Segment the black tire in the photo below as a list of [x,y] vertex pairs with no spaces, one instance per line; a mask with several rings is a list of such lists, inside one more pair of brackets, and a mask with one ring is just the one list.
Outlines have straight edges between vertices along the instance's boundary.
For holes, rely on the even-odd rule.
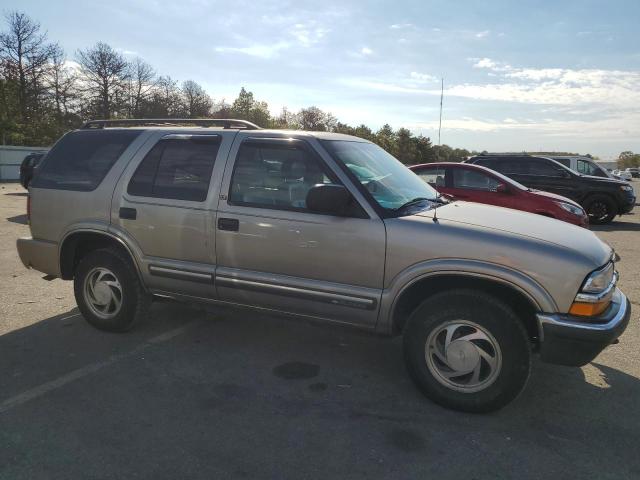
[[[103,331],[116,332],[126,332],[146,317],[152,298],[144,291],[134,267],[128,257],[117,249],[99,249],[89,253],[82,258],[76,270],[74,277],[74,292],[77,304],[80,311],[89,324]],[[115,307],[115,300],[104,308],[114,307],[112,314],[105,313],[102,317],[97,313],[98,307],[92,306],[90,295],[87,291],[88,275],[98,275],[105,270],[112,274],[106,279],[115,280],[120,288],[101,286],[103,293],[114,292],[112,297],[120,299],[119,309]],[[120,295],[116,295],[119,290]]]
[[617,214],[617,208],[613,199],[607,195],[594,195],[587,198],[584,205],[585,210],[589,217],[590,224],[606,224],[611,222]]
[[[461,289],[436,294],[422,302],[411,314],[403,334],[403,347],[406,366],[411,377],[420,390],[429,398],[444,407],[465,412],[482,413],[498,410],[515,399],[524,388],[530,374],[531,356],[531,345],[523,325],[511,308],[494,297],[481,292]],[[480,383],[478,391],[460,391],[460,387],[445,385],[446,380],[437,373],[437,358],[431,356],[432,349],[427,350],[427,342],[432,338],[443,338],[438,332],[444,332],[443,327],[469,322],[492,336],[499,348],[494,353],[499,359],[500,368],[490,369],[487,364],[478,366],[478,371],[492,371],[484,386]],[[485,351],[489,350],[490,341],[486,343],[481,339],[474,339],[473,343],[461,341],[457,344],[472,343],[471,349],[480,345]],[[455,330],[449,345],[453,344],[458,331],[464,331],[464,325]],[[465,377],[458,377],[455,381],[462,382]],[[443,361],[441,370],[448,368]],[[483,362],[478,355],[478,363]],[[431,366],[427,365],[431,357]],[[466,355],[460,354],[459,359]]]

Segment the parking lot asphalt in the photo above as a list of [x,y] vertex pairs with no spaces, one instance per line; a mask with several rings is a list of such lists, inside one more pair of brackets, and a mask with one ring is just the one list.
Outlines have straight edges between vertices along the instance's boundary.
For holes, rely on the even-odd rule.
[[632,320],[620,343],[605,350],[593,363],[580,369],[547,365],[534,360],[532,376],[523,394],[504,410],[488,415],[469,415],[446,410],[425,399],[410,382],[403,365],[400,339],[388,339],[337,327],[328,327],[244,311],[220,310],[207,312],[170,302],[154,303],[150,320],[128,334],[107,334],[91,328],[76,311],[71,282],[41,280],[42,274],[24,269],[15,251],[15,239],[29,234],[25,213],[26,195],[18,184],[0,184],[0,479],[91,479],[266,478],[285,479],[369,478],[510,479],[559,478],[640,479],[640,212],[620,217],[610,225],[592,228],[620,254],[621,287],[633,304]]

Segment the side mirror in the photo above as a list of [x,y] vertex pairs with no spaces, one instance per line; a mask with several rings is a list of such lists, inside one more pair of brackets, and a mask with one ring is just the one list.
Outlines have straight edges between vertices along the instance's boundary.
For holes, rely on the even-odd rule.
[[509,188],[506,184],[502,183],[501,183],[497,185],[495,191],[498,193],[506,194],[511,192]]
[[329,184],[320,184],[313,187],[308,191],[306,199],[306,205],[308,209],[314,212],[330,215],[340,216],[344,215],[351,201],[351,195],[345,187],[341,185]]

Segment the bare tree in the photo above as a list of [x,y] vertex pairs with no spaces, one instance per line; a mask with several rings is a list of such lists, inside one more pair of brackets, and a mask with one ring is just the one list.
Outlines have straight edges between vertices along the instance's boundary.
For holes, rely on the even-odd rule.
[[41,81],[52,53],[54,46],[47,43],[47,35],[41,31],[40,24],[29,18],[26,14],[15,11],[7,14],[6,19],[8,26],[8,31],[0,35],[0,59],[4,67],[4,77],[17,80],[19,113],[23,120],[27,118],[30,110],[36,108],[38,103],[38,97],[42,92],[42,85]]
[[55,111],[59,121],[65,115],[69,113],[71,102],[77,98],[76,86],[77,78],[77,74],[66,64],[66,57],[63,50],[59,45],[55,45],[52,52],[50,65],[48,71],[48,78],[47,85],[49,92],[49,96],[53,100]]
[[106,43],[98,42],[94,47],[78,51],[78,61],[81,67],[82,79],[84,92],[95,104],[99,117],[106,119],[111,118],[112,114],[117,113],[124,99],[124,93],[128,76],[128,64],[122,55]]
[[140,58],[138,56],[133,62],[129,64],[129,85],[130,99],[129,103],[130,107],[130,116],[137,118],[142,116],[143,105],[150,97],[156,82],[156,73],[153,67]]
[[182,103],[181,92],[178,86],[178,82],[174,80],[169,76],[161,76],[157,78],[154,87],[150,93],[150,96],[145,109],[145,115],[154,118],[160,118],[179,117],[185,115]]
[[187,115],[190,118],[206,117],[210,116],[213,103],[210,97],[199,84],[192,80],[183,81],[182,90],[183,100]]

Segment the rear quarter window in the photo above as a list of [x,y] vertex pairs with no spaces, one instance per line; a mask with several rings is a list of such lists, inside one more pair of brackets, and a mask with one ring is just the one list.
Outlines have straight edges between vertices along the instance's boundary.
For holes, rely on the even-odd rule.
[[95,190],[124,151],[142,131],[136,130],[126,130],[81,130],[71,132],[62,137],[54,146],[38,169],[38,174],[31,185],[36,188],[43,188],[80,191],[90,191]]

